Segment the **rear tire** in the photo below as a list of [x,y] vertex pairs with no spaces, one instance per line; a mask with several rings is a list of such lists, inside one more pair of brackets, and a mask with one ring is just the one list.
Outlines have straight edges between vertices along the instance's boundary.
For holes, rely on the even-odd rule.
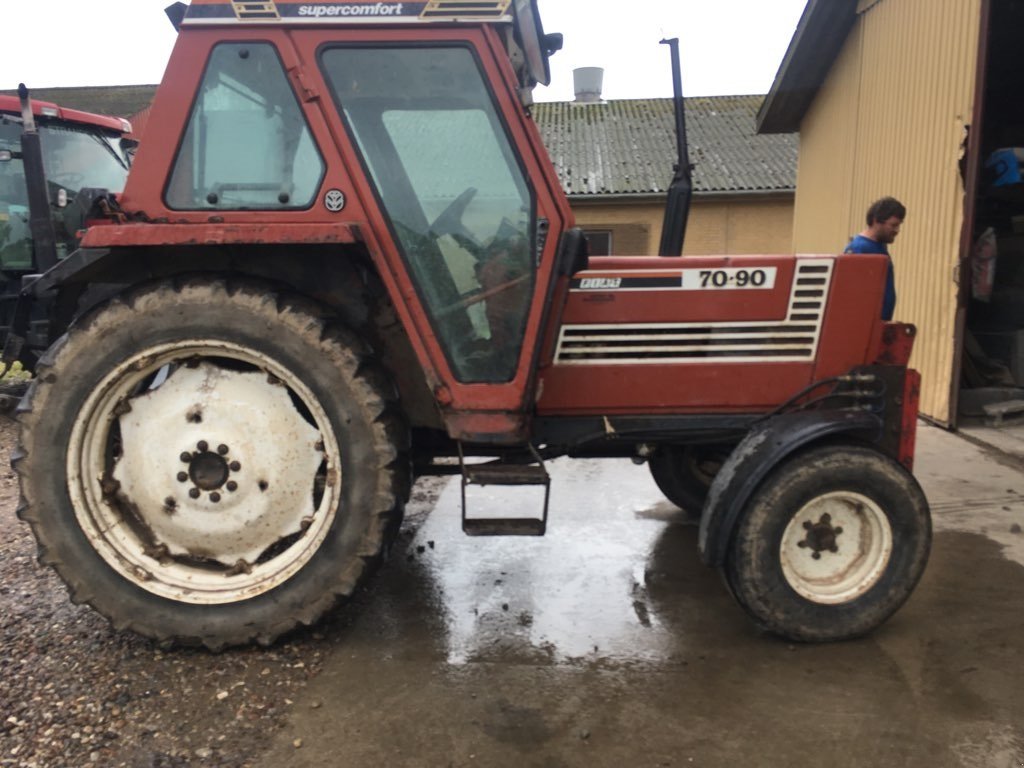
[[197,280],[180,285],[166,283],[140,288],[93,311],[77,322],[40,359],[36,379],[20,408],[21,440],[14,462],[23,489],[19,515],[32,526],[43,562],[52,566],[67,584],[73,601],[88,603],[120,629],[126,628],[160,641],[204,645],[212,649],[257,641],[265,644],[297,626],[315,623],[338,599],[349,595],[380,557],[389,531],[395,531],[409,487],[408,430],[397,410],[395,389],[353,333],[324,319],[316,306],[278,295],[265,286]]
[[786,461],[769,475],[743,512],[727,557],[725,576],[738,602],[762,627],[792,640],[817,642],[842,640],[865,635],[886,621],[908,598],[923,573],[930,549],[931,525],[927,502],[915,479],[899,463],[862,446],[832,445],[808,450]]

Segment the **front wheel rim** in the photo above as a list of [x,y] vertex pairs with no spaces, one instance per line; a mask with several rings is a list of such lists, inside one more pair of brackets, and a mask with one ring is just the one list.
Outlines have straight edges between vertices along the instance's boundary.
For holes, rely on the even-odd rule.
[[120,575],[142,590],[174,601],[195,604],[225,604],[250,599],[278,587],[306,566],[323,544],[335,521],[342,485],[339,443],[322,404],[298,375],[274,359],[250,347],[217,340],[189,340],[146,349],[115,366],[92,391],[75,418],[67,456],[68,489],[80,527],[99,556]]
[[880,580],[890,562],[893,546],[892,528],[886,515],[878,503],[862,494],[840,491],[816,497],[803,506],[791,519],[784,532],[780,546],[780,561],[783,574],[790,587],[805,599],[817,604],[836,605],[850,602],[864,595]]

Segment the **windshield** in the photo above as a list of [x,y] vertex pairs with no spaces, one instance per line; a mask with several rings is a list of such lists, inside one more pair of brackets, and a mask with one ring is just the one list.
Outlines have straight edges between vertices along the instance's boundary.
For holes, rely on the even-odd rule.
[[[103,188],[115,193],[123,191],[129,168],[129,159],[121,147],[119,136],[84,126],[44,123],[40,127],[44,167],[53,200],[58,189],[63,188],[70,202],[82,188]],[[21,150],[21,122],[5,117],[0,122],[0,149],[12,152],[12,159],[0,163],[0,267],[31,269],[32,256],[27,193]],[[55,210],[56,232],[62,256],[74,246],[74,232],[67,232]]]

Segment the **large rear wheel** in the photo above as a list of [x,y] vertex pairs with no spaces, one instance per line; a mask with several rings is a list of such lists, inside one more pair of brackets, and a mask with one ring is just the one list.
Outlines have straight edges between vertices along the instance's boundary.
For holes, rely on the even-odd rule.
[[727,559],[725,574],[735,597],[760,625],[787,638],[803,641],[833,641],[856,637],[870,632],[890,617],[908,598],[924,570],[930,549],[931,527],[927,502],[915,479],[895,461],[868,448],[849,445],[833,445],[807,450],[773,470],[748,504],[740,520]]
[[75,601],[88,603],[116,625],[159,640],[219,647],[256,641],[267,643],[297,625],[313,623],[341,597],[348,595],[380,555],[388,532],[395,530],[409,486],[408,436],[395,407],[395,390],[368,358],[366,349],[353,334],[324,320],[314,306],[280,296],[259,285],[197,281],[178,286],[167,283],[140,289],[93,312],[74,325],[40,360],[35,383],[21,406],[21,451],[15,462],[24,496],[20,515],[34,528],[42,558],[64,578]]

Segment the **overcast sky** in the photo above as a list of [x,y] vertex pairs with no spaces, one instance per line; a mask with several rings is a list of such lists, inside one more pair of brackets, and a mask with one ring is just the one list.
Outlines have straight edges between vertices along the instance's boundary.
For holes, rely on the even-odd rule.
[[[605,67],[604,97],[610,99],[670,96],[672,91],[668,48],[657,44],[662,37],[680,37],[683,59],[684,89],[689,96],[767,93],[807,0],[538,0],[546,31],[565,34],[565,48],[552,59],[553,86],[537,90],[537,100],[569,100],[573,97],[572,68],[584,66]],[[159,82],[176,35],[162,10],[171,0],[38,0],[24,3],[4,2],[4,42],[0,49],[0,88],[14,88],[22,80],[31,87],[144,84]]]

